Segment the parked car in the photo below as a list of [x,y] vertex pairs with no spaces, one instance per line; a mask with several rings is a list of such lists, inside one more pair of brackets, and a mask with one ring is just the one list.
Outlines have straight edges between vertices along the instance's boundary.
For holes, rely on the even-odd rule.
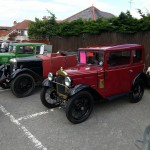
[[7,64],[0,66],[0,86],[5,89],[10,87],[12,89],[11,90],[16,97],[24,97],[30,95],[34,89],[36,84],[42,83],[43,79],[47,78],[48,73],[51,72],[55,73],[62,65],[65,69],[66,68],[73,66],[74,66],[77,64],[77,60],[76,55],[72,55],[64,56],[63,54],[57,53],[48,53],[44,54],[40,54],[36,56],[24,57],[18,58],[14,58],[10,60],[10,65]]
[[[42,44],[43,46],[43,43],[11,43],[9,46],[9,48],[8,53],[0,53],[0,65],[8,63],[7,64],[11,63],[10,62],[10,59],[13,58],[20,57],[24,57],[36,55],[40,53],[40,48]],[[45,43],[45,49],[49,52],[53,51],[51,50],[51,46],[50,45],[46,45]]]
[[66,106],[66,115],[69,121],[76,124],[85,121],[90,115],[93,109],[93,104],[95,99],[108,100],[112,100],[121,96],[129,95],[130,99],[130,102],[133,103],[139,102],[142,98],[144,93],[144,86],[147,82],[147,78],[145,73],[143,72],[145,63],[144,58],[144,47],[140,45],[136,44],[123,44],[125,45],[105,46],[94,47],[84,48],[79,48],[79,64],[75,67],[69,68],[64,70],[62,65],[60,70],[57,71],[55,76],[53,73],[49,73],[47,79],[43,81],[43,87],[41,93],[41,101],[43,105],[49,108],[53,108],[58,106],[62,104]]
[[9,51],[9,45],[11,45],[13,43],[19,43],[16,41],[0,41],[0,53],[5,53]]

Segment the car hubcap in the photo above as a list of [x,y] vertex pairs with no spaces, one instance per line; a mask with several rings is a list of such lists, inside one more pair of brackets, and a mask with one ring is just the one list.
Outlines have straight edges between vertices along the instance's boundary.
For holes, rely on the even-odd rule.
[[49,88],[46,92],[45,97],[46,101],[51,104],[56,104],[57,103],[57,99],[56,92],[55,91],[51,91]]
[[75,101],[73,105],[73,107],[71,113],[73,117],[73,118],[78,119],[80,119],[87,115],[87,114],[89,111],[90,110],[90,106],[88,98],[84,97],[86,98],[81,98],[83,99],[80,98]]

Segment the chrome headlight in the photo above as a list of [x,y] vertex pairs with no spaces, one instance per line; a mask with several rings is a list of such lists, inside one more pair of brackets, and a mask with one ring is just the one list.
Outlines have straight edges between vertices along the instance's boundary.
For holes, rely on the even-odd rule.
[[13,63],[17,63],[17,60],[14,58],[13,58],[9,60],[11,61],[9,62]]
[[71,85],[71,81],[70,77],[66,77],[65,80],[65,85],[69,87]]
[[50,73],[48,75],[48,80],[51,81],[53,80],[53,75],[54,74]]
[[17,61],[14,57],[13,59],[10,59],[11,66],[12,64],[13,66],[13,70],[14,72],[17,68]]

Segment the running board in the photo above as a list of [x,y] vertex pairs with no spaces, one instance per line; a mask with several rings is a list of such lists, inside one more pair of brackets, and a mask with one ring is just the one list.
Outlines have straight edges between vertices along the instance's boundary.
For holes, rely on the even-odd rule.
[[129,93],[125,93],[121,94],[115,95],[108,97],[105,98],[108,99],[110,101],[124,97],[129,96]]

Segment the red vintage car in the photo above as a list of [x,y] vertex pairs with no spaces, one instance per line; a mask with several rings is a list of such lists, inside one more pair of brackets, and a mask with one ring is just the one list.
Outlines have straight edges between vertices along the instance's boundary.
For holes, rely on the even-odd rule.
[[[44,105],[49,108],[57,107],[61,104],[65,104],[66,108],[66,115],[69,121],[73,123],[80,123],[86,120],[90,115],[93,109],[93,104],[95,99],[108,100],[112,100],[121,96],[128,95],[130,98],[130,102],[134,103],[138,102],[142,99],[144,92],[144,86],[147,82],[147,78],[145,73],[143,72],[145,63],[144,58],[144,48],[142,45],[134,44],[123,44],[125,45],[105,46],[93,47],[83,48],[79,48],[79,63],[76,67],[72,67],[64,70],[63,67],[57,71],[56,76],[52,73],[49,73],[48,78],[43,83],[43,88],[41,92],[41,100]],[[48,92],[48,96],[46,96]]]
[[43,54],[35,56],[25,57],[18,58],[14,58],[10,60],[10,65],[7,64],[0,66],[0,85],[2,88],[6,88],[10,87],[14,95],[18,97],[24,97],[30,95],[37,84],[42,83],[43,79],[47,78],[47,76],[49,72],[56,73],[57,70],[62,66],[65,68],[71,67],[76,65],[77,63],[77,59],[76,55],[66,55],[58,53],[50,53],[52,54],[46,53],[48,54]]

